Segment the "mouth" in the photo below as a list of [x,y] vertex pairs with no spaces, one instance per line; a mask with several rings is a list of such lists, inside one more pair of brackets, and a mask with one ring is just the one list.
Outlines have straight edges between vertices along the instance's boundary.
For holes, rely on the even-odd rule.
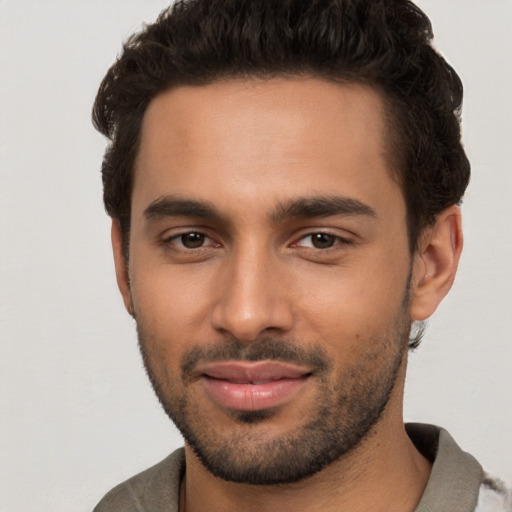
[[270,361],[249,362],[235,361],[226,362],[212,363],[200,365],[196,370],[201,374],[200,379],[208,395],[218,404],[228,409],[240,411],[259,411],[285,404],[297,396],[307,383],[312,374],[311,369],[287,363]]

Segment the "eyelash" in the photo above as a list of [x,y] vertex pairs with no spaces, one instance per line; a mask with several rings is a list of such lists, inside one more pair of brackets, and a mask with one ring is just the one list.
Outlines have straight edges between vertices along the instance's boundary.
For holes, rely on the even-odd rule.
[[[338,246],[343,246],[352,245],[353,241],[349,239],[333,233],[326,231],[314,231],[306,234],[300,237],[297,241],[291,245],[301,247],[299,243],[307,238],[311,238],[311,246],[305,248],[313,250],[320,252],[326,252],[332,249],[333,251]],[[313,236],[321,236],[330,237],[333,243],[327,247],[319,248],[321,247],[314,247]]]
[[[336,234],[325,231],[313,231],[305,234],[292,243],[290,247],[296,247],[308,250],[313,250],[317,252],[326,252],[330,250],[335,250],[336,247],[341,245],[343,246],[352,245],[354,241]],[[215,243],[210,236],[201,231],[192,230],[173,235],[164,239],[163,244],[176,250],[187,251],[196,251],[209,248],[210,246],[217,247],[221,247],[221,243]],[[330,237],[332,243],[326,247],[314,247],[313,236],[319,236]],[[183,238],[187,236],[198,236],[202,243],[196,247],[187,247],[184,243]],[[300,245],[300,242],[309,238],[312,243],[308,246]],[[205,245],[203,242],[209,240],[211,244]]]
[[173,235],[164,239],[163,242],[164,245],[172,247],[174,246],[178,246],[177,250],[194,251],[205,248],[205,245],[202,244],[197,247],[186,247],[183,242],[183,238],[187,236],[196,235],[203,238],[203,240],[209,240],[213,242],[212,245],[220,248],[221,244],[214,243],[212,239],[206,234],[198,230],[192,230]]

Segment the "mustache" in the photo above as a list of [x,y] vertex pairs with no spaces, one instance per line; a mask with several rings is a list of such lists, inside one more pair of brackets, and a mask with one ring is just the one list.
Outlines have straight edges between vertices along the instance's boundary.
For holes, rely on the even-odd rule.
[[283,362],[310,367],[312,373],[326,373],[330,368],[329,359],[325,351],[319,347],[308,348],[302,347],[295,341],[264,337],[258,340],[250,342],[244,342],[237,339],[228,339],[215,345],[197,346],[188,351],[183,357],[180,367],[183,381],[187,382],[195,379],[195,369],[199,363],[235,360],[240,361],[260,361],[267,360]]

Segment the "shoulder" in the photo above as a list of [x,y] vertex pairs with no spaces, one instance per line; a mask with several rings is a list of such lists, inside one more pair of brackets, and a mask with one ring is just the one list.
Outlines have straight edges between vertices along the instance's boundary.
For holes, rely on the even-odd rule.
[[152,512],[156,510],[164,512],[174,512],[178,510],[179,489],[185,465],[184,449],[180,448],[157,464],[138,474],[118,485],[108,492],[95,508],[93,512]]
[[487,474],[484,474],[479,494],[477,507],[476,507],[475,512],[512,512],[512,491],[506,487],[504,483],[500,480]]
[[475,458],[461,449],[447,431],[436,426],[419,424],[407,424],[406,428],[410,438],[420,452],[432,462],[432,470],[427,486],[415,512],[431,512],[435,510],[445,510],[463,512],[512,512],[512,508],[510,490],[499,480],[488,475]]

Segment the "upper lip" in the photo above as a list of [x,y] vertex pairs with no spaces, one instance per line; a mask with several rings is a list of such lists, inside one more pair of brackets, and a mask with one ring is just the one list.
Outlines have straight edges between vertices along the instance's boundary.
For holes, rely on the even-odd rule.
[[312,371],[306,367],[289,363],[274,361],[260,361],[256,362],[236,361],[227,361],[225,362],[206,363],[200,364],[197,368],[197,372],[207,377],[239,383],[255,383],[273,381],[283,379],[298,379],[309,375]]

